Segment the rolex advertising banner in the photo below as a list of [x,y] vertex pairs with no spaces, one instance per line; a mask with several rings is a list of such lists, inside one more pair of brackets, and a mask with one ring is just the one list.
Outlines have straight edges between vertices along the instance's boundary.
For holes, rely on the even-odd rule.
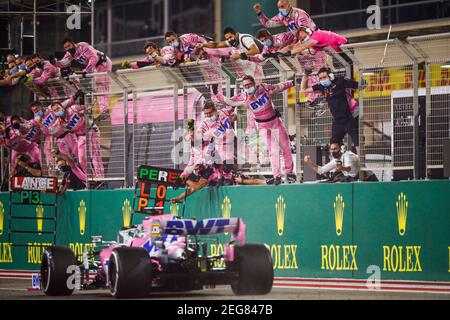
[[368,267],[372,265],[380,268],[384,279],[425,280],[450,281],[450,196],[449,181],[436,181],[434,182],[412,182],[381,184],[354,184],[354,243],[360,249],[358,253],[360,267],[354,276],[363,278]]
[[[247,242],[267,243],[274,262],[275,276],[280,277],[368,279],[368,270],[379,270],[382,279],[450,281],[450,185],[450,181],[417,181],[415,182],[285,185],[276,187],[262,186],[251,186],[207,188],[189,197],[186,204],[185,217],[200,219],[211,217],[242,217],[247,229]],[[132,222],[133,211],[133,190],[67,192],[64,197],[58,198],[57,217],[57,244],[71,247],[76,254],[81,254],[83,247],[89,246],[91,235],[102,236],[104,240],[116,240],[119,229],[141,222],[145,216],[139,213]],[[35,233],[22,240],[31,245],[24,247],[11,246],[8,242],[9,213],[9,194],[0,194],[0,270],[38,270],[42,248],[36,244],[52,242],[52,235]],[[18,221],[16,227],[47,231],[52,228],[49,221],[36,219],[24,222]],[[223,244],[230,238],[230,234],[217,237],[218,242],[209,240],[209,254],[214,255],[223,253]],[[182,217],[182,205],[166,203],[165,211]],[[30,206],[30,210],[36,215],[46,217],[52,213],[35,206]],[[167,196],[168,200],[184,190],[169,190]]]

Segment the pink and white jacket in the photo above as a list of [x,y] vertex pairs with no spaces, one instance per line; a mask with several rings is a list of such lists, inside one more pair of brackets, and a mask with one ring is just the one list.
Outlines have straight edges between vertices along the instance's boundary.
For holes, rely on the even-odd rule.
[[348,40],[344,37],[336,33],[330,31],[316,30],[310,35],[308,40],[314,40],[318,43],[310,48],[314,50],[318,51],[323,49],[328,46],[330,46],[337,52],[341,52],[340,45],[348,43]]
[[131,68],[134,69],[139,69],[139,62],[145,63],[148,64],[156,64],[156,60],[150,56],[146,56],[142,61],[136,62],[131,63]]
[[268,46],[264,46],[263,51],[262,53],[257,55],[253,56],[250,57],[250,61],[257,62],[264,62],[265,60],[264,55],[267,54],[276,52],[285,47],[289,45],[297,43],[297,37],[295,32],[289,32],[291,31],[287,32],[286,32],[274,35],[272,41],[273,41],[273,45],[269,47]]
[[272,28],[282,26],[286,26],[289,31],[294,31],[298,30],[302,26],[313,30],[317,29],[315,24],[307,12],[299,8],[292,8],[292,12],[286,17],[285,17],[280,13],[274,17],[270,19],[262,13],[259,15],[258,19],[263,26],[267,28]]
[[[217,111],[217,119],[214,121],[209,118],[207,118],[201,122],[198,130],[200,131],[205,141],[210,141],[214,138],[214,144],[219,147],[226,145],[233,145],[235,136],[235,131],[234,133],[233,126],[234,116],[235,116],[233,107],[229,107]],[[227,160],[226,158],[221,160]]]
[[3,141],[4,146],[19,153],[23,153],[27,152],[32,144],[32,142],[26,139],[22,131],[21,130],[12,128],[13,127],[8,127],[9,131],[9,133],[8,137],[4,136]]
[[85,107],[74,103],[76,101],[72,98],[62,104],[66,111],[66,114],[64,120],[64,125],[66,130],[72,132],[77,136],[86,136],[86,125],[84,117],[84,113]]
[[194,55],[199,55],[201,49],[197,49],[196,46],[201,43],[207,43],[206,39],[196,34],[191,33],[187,33],[180,36],[179,38],[181,45],[180,49],[181,53],[188,53]]
[[177,51],[171,46],[166,46],[160,49],[160,55],[163,59],[165,64],[170,66],[176,63],[177,61]]
[[89,44],[85,42],[81,42],[76,44],[76,52],[73,57],[68,51],[65,55],[62,60],[57,61],[56,66],[60,68],[68,68],[71,64],[72,60],[75,60],[82,65],[86,66],[84,71],[88,73],[92,73],[96,71],[96,66],[99,61],[100,57],[105,54],[97,50]]
[[36,68],[30,72],[28,76],[32,77],[33,79],[32,83],[37,84],[41,84],[45,83],[48,79],[60,77],[61,73],[59,68],[54,66],[48,61],[44,61],[43,64],[43,69],[37,68]]
[[240,105],[245,104],[248,110],[252,112],[256,121],[260,120],[264,121],[272,118],[276,116],[275,108],[272,101],[271,95],[281,92],[290,88],[294,86],[293,81],[277,84],[267,84],[263,83],[256,85],[256,89],[255,94],[251,96],[246,94],[246,95],[241,94],[230,99],[226,98],[222,95],[217,95],[217,98],[224,104],[232,106]]

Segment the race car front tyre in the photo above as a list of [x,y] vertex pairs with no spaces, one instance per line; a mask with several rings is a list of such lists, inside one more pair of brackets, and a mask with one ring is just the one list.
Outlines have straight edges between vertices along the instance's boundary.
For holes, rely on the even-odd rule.
[[269,250],[265,245],[259,244],[247,244],[241,247],[237,246],[235,248],[235,260],[231,263],[232,270],[238,272],[238,280],[231,284],[231,288],[236,295],[263,295],[268,293],[271,291],[273,284],[273,261]]
[[109,260],[108,269],[109,288],[112,296],[119,299],[136,298],[140,298],[148,296],[150,294],[152,285],[152,275],[151,264],[148,252],[144,248],[132,247],[120,247],[113,250]]
[[41,263],[41,287],[45,294],[49,296],[68,296],[72,294],[75,288],[75,281],[70,281],[69,277],[71,277],[75,280],[74,276],[77,263],[75,256],[71,249],[64,247],[59,247],[55,246],[53,247],[49,247],[44,250]]

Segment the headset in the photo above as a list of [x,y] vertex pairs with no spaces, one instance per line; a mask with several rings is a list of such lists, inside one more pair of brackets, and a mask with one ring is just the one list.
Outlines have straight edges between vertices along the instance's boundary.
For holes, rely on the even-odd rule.
[[335,80],[335,76],[334,73],[330,72],[328,73],[331,81],[334,81]]
[[331,68],[330,70],[328,67],[327,72],[331,81],[334,81],[335,80],[335,76],[333,72],[332,73]]

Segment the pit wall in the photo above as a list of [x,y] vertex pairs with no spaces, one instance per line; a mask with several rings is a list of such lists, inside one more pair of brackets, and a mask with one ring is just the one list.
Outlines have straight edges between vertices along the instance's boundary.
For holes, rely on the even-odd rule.
[[[281,277],[366,279],[373,275],[379,276],[384,280],[397,280],[450,281],[450,181],[432,181],[377,183],[288,185],[275,187],[263,186],[249,186],[210,188],[200,191],[189,198],[186,207],[186,217],[199,219],[215,217],[242,217],[247,227],[247,242],[252,243],[266,243],[270,248],[274,263],[275,275]],[[80,253],[83,246],[89,244],[91,235],[102,235],[104,240],[117,240],[117,231],[129,224],[133,203],[133,190],[115,190],[111,191],[94,191],[68,192],[58,200],[57,240],[58,245],[70,246],[76,253]],[[26,247],[13,247],[8,242],[9,195],[4,193],[0,195],[0,270],[38,270],[42,249],[32,245],[38,243],[52,243],[52,234],[12,235],[12,241],[30,244]],[[53,231],[52,220],[21,220],[12,224],[12,229]],[[44,212],[33,206],[14,207],[14,215],[32,215],[41,214],[45,217],[53,215],[52,208],[43,206]],[[223,250],[223,245],[209,244],[210,254],[220,254]],[[181,206],[167,204],[167,211],[181,215]],[[230,235],[219,236],[220,242],[225,242]],[[182,192],[169,190],[168,197]]]

